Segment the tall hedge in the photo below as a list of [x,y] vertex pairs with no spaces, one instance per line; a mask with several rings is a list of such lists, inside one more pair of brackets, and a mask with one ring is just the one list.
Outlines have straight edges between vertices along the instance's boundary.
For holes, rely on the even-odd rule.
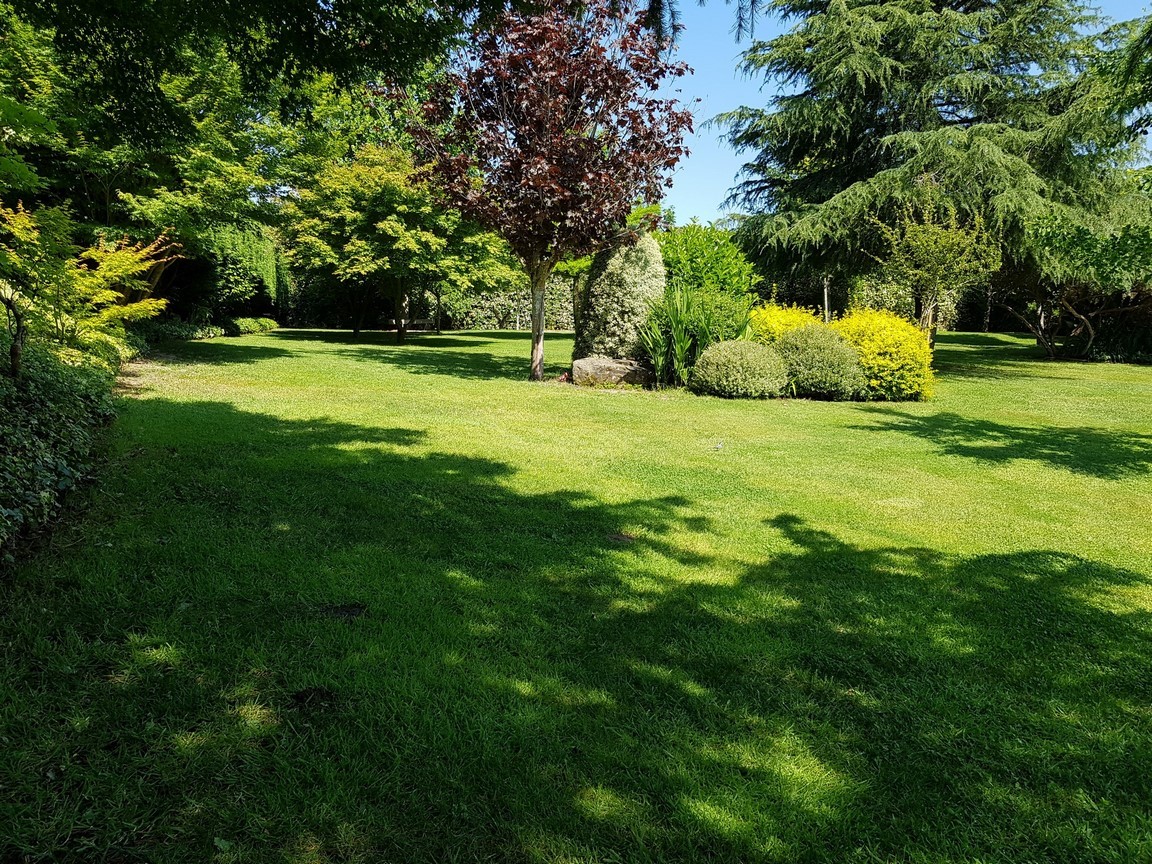
[[[99,450],[100,431],[113,417],[112,391],[113,373],[105,363],[72,349],[57,349],[33,340],[25,349],[23,369],[18,383],[12,380],[5,369],[0,369],[0,566],[10,557],[17,535],[43,525],[58,513],[64,493],[82,480],[91,469]],[[7,356],[7,335],[0,333],[0,356]]]
[[579,285],[575,303],[576,330],[573,359],[595,356],[619,358],[637,358],[645,356],[639,333],[647,319],[651,303],[664,296],[665,272],[659,244],[651,235],[644,234],[635,245],[606,250],[595,257],[587,279]]

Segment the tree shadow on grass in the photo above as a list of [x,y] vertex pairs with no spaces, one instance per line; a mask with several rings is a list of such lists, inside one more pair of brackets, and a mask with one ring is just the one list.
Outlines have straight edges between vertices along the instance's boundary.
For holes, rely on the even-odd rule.
[[122,457],[90,518],[89,542],[48,551],[16,574],[0,622],[6,705],[0,715],[3,853],[66,860],[210,860],[551,861],[1139,860],[1152,792],[1152,718],[1146,709],[1152,647],[1149,617],[1119,610],[1111,594],[1146,586],[1149,577],[1051,551],[956,558],[927,549],[856,547],[791,515],[748,514],[759,553],[733,561],[702,553],[693,534],[718,530],[690,500],[665,498],[608,503],[584,492],[525,490],[511,464],[428,450],[421,429],[380,430],[323,421],[284,421],[221,404],[133,401],[122,420]]
[[148,359],[161,364],[202,364],[213,365],[237,363],[249,363],[262,360],[281,358],[291,356],[294,352],[280,347],[242,343],[225,339],[176,342],[164,344],[148,354]]
[[[943,378],[1000,379],[1023,375],[1037,370],[1044,361],[1044,352],[1033,344],[1014,340],[1019,334],[996,335],[977,333],[940,333],[937,337],[934,353],[933,366]],[[1046,365],[1043,372],[1049,380],[1053,380],[1050,365]]]
[[[530,335],[526,333],[502,331],[467,331],[446,335],[411,331],[404,343],[396,344],[392,333],[381,331],[365,332],[356,337],[345,331],[313,330],[281,330],[268,334],[279,339],[330,343],[335,347],[330,351],[338,356],[364,362],[385,364],[412,374],[440,375],[463,379],[489,379],[528,380]],[[558,375],[570,367],[571,333],[557,332],[545,335],[546,376]],[[484,346],[509,341],[523,342],[523,356],[480,350]]]
[[897,432],[912,435],[932,442],[942,454],[999,463],[1021,460],[1035,461],[1082,475],[1111,479],[1148,473],[1152,466],[1152,435],[1089,427],[1024,427],[968,417],[951,412],[921,415],[885,408],[861,407],[874,423],[850,428],[868,431]]
[[359,334],[354,334],[350,331],[335,330],[281,329],[268,332],[270,337],[287,341],[321,342],[334,345],[363,347],[377,345],[387,347],[406,347],[412,345],[423,347],[470,347],[483,345],[496,339],[481,333],[466,337],[430,333],[419,331],[409,331],[401,345],[396,344],[394,331],[363,331]]
[[[484,331],[474,336],[450,336],[430,334],[411,334],[403,344],[395,344],[391,335],[385,332],[362,333],[358,338],[341,331],[290,331],[276,331],[271,335],[288,340],[304,340],[330,343],[334,346],[330,352],[340,357],[363,362],[384,364],[411,374],[447,376],[460,379],[493,379],[528,380],[530,339],[524,334]],[[546,338],[546,376],[558,375],[569,367],[568,354],[570,346],[561,335],[552,340]],[[495,343],[503,339],[523,340],[524,356],[515,356],[478,350],[478,346]]]

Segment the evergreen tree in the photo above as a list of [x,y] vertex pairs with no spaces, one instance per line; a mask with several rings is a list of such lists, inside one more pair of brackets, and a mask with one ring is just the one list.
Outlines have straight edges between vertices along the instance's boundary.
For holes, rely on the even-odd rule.
[[796,24],[786,35],[754,44],[745,56],[745,69],[784,90],[766,109],[742,108],[721,117],[731,144],[754,155],[734,196],[757,214],[741,228],[742,242],[768,264],[868,269],[880,237],[873,218],[891,223],[911,204],[922,206],[941,193],[962,218],[980,216],[1000,240],[1013,266],[1036,270],[1028,225],[1053,211],[1089,214],[1117,205],[1116,195],[1129,188],[1117,169],[1129,164],[1137,153],[1103,76],[1094,73],[1104,51],[1097,40],[1083,35],[1098,24],[1082,0],[882,0],[774,0],[773,9]]

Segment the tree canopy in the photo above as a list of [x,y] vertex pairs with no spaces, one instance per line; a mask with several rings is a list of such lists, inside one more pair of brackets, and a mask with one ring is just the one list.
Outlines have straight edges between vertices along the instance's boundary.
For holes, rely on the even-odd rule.
[[961,214],[980,214],[1017,257],[1027,257],[1027,225],[1034,217],[1068,207],[1093,211],[1124,191],[1112,169],[1131,163],[1137,153],[1103,76],[1091,73],[1101,60],[1101,49],[1094,37],[1082,35],[1098,22],[1081,0],[924,3],[920,0],[839,0],[825,4],[778,0],[771,7],[796,26],[773,40],[755,43],[745,55],[744,69],[780,86],[782,93],[766,108],[742,108],[721,117],[731,144],[752,155],[735,197],[759,216],[746,224],[745,237],[765,254],[796,260],[826,255],[867,265],[868,258],[858,241],[872,215],[888,216],[941,190]]
[[687,67],[668,58],[671,43],[646,30],[646,13],[630,3],[595,0],[574,11],[561,5],[524,13],[512,12],[460,53],[437,98],[425,102],[413,131],[448,200],[464,213],[501,234],[524,264],[533,288],[533,350],[530,377],[543,377],[543,294],[553,268],[564,258],[590,254],[627,234],[627,218],[637,202],[658,202],[669,182],[669,173],[684,153],[683,138],[692,125],[692,115],[675,101],[655,94],[664,81],[687,73]]

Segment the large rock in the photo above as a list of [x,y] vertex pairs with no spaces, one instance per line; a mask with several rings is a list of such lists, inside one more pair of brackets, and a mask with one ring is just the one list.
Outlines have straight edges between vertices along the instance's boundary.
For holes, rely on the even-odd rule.
[[572,377],[575,384],[585,386],[610,386],[631,385],[648,386],[653,383],[653,376],[650,370],[636,361],[615,359],[600,357],[588,357],[574,361]]

